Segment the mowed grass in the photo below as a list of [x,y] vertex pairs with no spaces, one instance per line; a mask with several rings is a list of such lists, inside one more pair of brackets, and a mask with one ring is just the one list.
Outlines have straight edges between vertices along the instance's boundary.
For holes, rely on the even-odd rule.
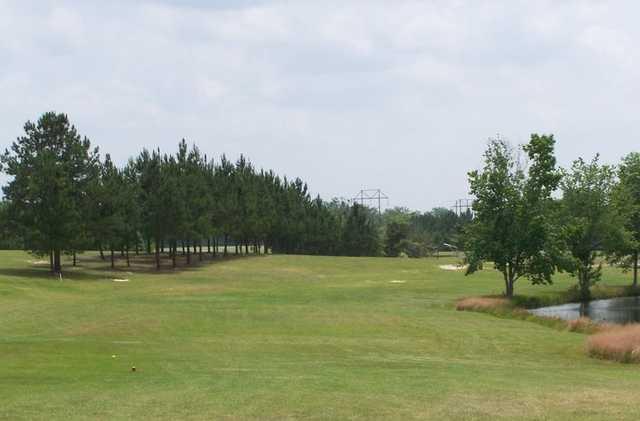
[[[556,330],[529,322],[454,310],[458,297],[501,293],[500,275],[490,270],[466,278],[461,271],[440,270],[439,265],[456,263],[454,258],[413,259],[264,256],[219,261],[176,272],[110,272],[106,264],[80,257],[81,268],[69,271],[65,281],[55,280],[25,252],[0,252],[0,419],[288,419],[301,418],[328,419],[639,419],[640,367],[588,358],[584,350],[586,335]],[[522,279],[516,287],[516,293],[551,296],[566,289],[575,281],[560,275],[553,286],[530,286]],[[607,268],[604,284],[627,285],[629,276]],[[128,278],[129,282],[112,282],[113,278]]]

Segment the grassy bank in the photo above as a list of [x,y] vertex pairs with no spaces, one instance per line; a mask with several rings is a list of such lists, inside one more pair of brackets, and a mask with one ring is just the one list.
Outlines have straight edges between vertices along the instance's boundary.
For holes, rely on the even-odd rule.
[[[637,419],[640,415],[635,396],[640,385],[640,368],[588,358],[584,351],[585,335],[551,329],[525,321],[454,310],[457,298],[501,293],[500,276],[489,270],[467,278],[460,271],[444,270],[438,266],[456,262],[451,259],[407,259],[270,256],[219,261],[192,269],[155,273],[143,270],[109,272],[107,264],[81,257],[79,268],[70,271],[62,282],[52,279],[31,255],[0,251],[0,419],[195,419],[212,418],[425,419],[489,419],[518,417],[532,419]],[[551,302],[566,291],[574,281],[561,275],[553,286],[516,285],[516,292]],[[606,268],[603,284],[612,287],[628,284],[628,276]],[[129,282],[112,282],[125,277]]]

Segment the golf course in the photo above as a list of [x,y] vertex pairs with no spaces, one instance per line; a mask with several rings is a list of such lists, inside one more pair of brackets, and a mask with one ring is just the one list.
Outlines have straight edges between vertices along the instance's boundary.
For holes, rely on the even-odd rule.
[[[547,327],[539,323],[455,310],[455,301],[463,297],[502,293],[504,285],[500,273],[486,268],[469,277],[450,267],[459,261],[456,257],[408,259],[270,255],[209,259],[191,267],[156,271],[140,257],[133,257],[130,270],[119,261],[114,271],[92,251],[78,256],[78,267],[72,267],[66,256],[62,278],[51,275],[47,262],[21,251],[2,251],[0,255],[0,419],[20,419],[414,419],[639,419],[640,409],[636,403],[640,384],[640,366],[588,358],[584,351],[586,335]],[[517,295],[554,297],[576,283],[567,275],[556,275],[551,286],[532,286],[524,279],[518,283]],[[628,285],[630,275],[605,267],[601,286]]]

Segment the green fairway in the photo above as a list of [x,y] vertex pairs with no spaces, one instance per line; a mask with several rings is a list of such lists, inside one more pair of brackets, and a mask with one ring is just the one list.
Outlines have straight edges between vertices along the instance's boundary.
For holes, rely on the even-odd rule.
[[[454,301],[463,296],[500,293],[503,285],[497,272],[487,270],[466,278],[461,271],[442,270],[439,266],[456,262],[454,258],[408,259],[282,256],[249,257],[215,262],[177,272],[109,272],[107,263],[81,257],[79,269],[71,270],[62,282],[51,277],[37,259],[22,252],[0,252],[0,419],[183,419],[248,418],[271,419],[296,418],[343,419],[489,419],[519,417],[529,419],[639,419],[640,367],[590,359],[583,352],[586,335],[560,331],[529,322],[454,310]],[[516,286],[516,294],[551,295],[567,289],[575,280],[561,275],[553,286],[530,286],[522,279]],[[628,284],[629,276],[608,268],[602,282],[612,285]]]

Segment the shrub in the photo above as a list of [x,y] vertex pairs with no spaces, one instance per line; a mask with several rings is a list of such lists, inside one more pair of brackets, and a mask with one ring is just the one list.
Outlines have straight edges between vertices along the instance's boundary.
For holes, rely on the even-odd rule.
[[630,324],[624,326],[616,327],[608,326],[606,330],[588,337],[586,348],[589,356],[623,362],[640,362],[640,324]]

